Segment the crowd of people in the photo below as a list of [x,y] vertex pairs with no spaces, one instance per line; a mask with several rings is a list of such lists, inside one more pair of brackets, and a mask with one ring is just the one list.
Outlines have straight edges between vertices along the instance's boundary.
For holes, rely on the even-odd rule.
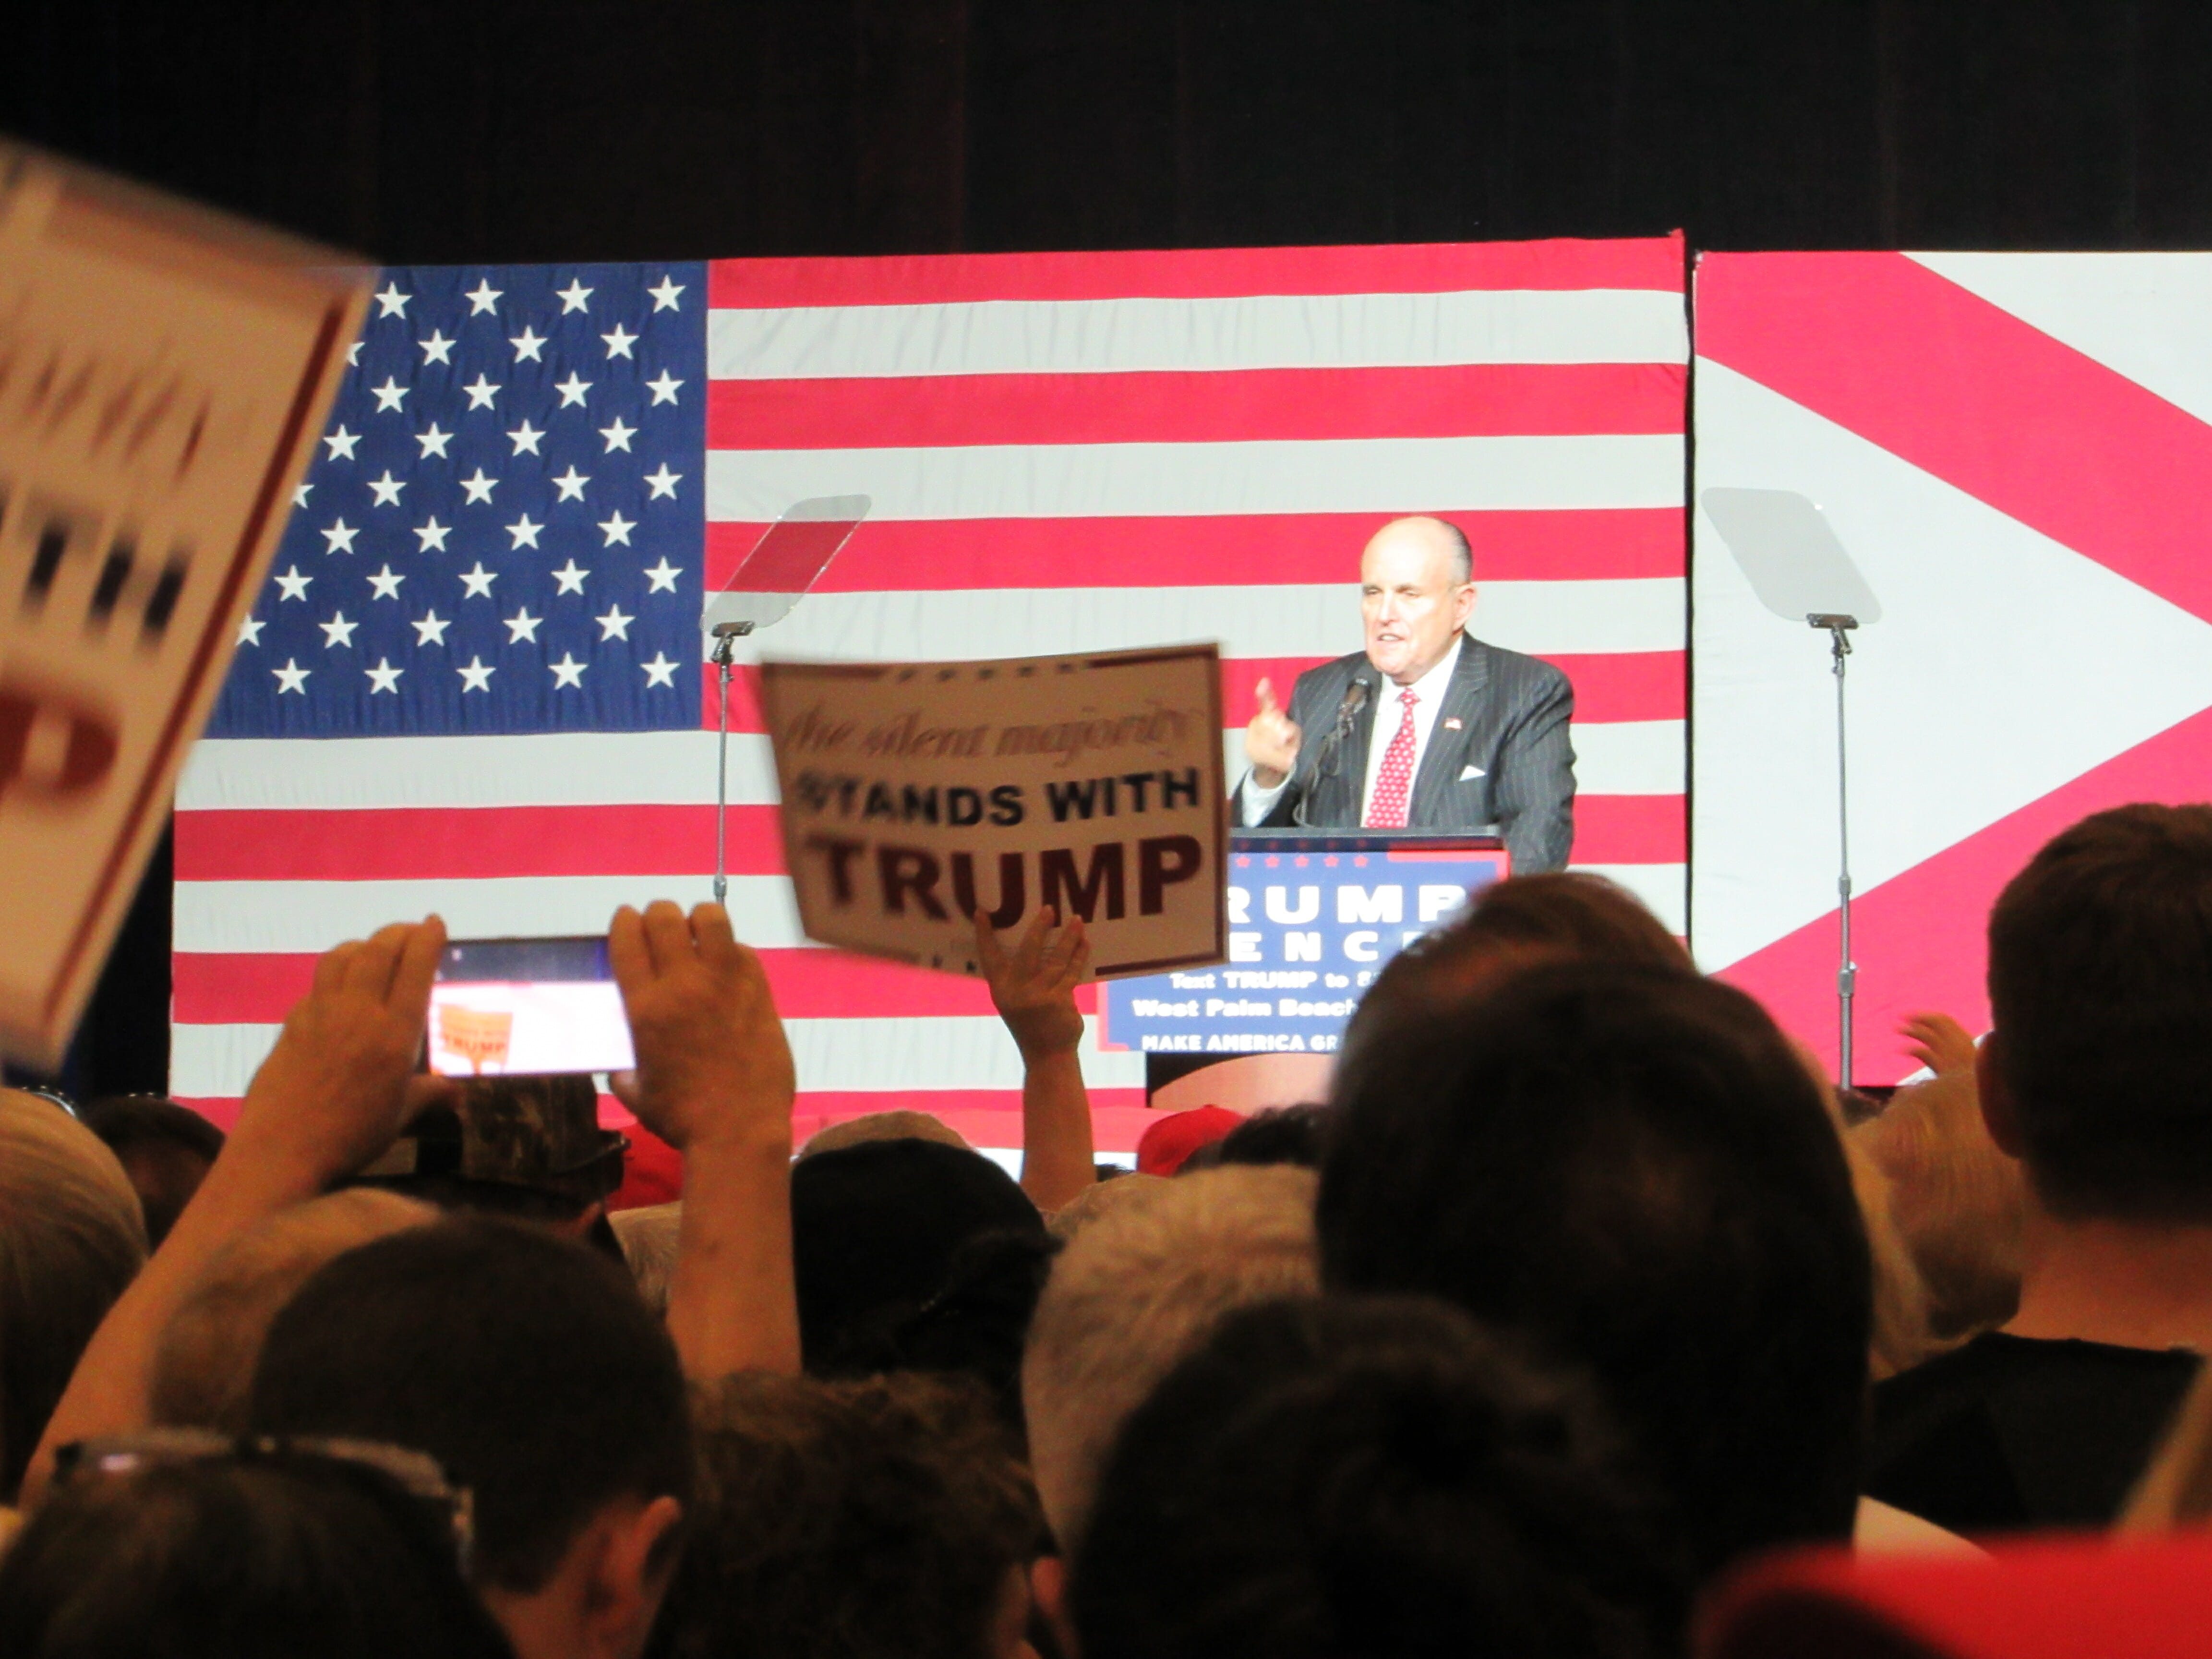
[[[612,1086],[683,1164],[678,1200],[610,1212],[613,1169],[578,1080],[439,1080],[416,1072],[441,923],[398,924],[324,956],[224,1137],[173,1103],[0,1098],[0,1658],[291,1654],[811,1659],[1344,1659],[1474,1654],[1627,1659],[1921,1650],[1848,1620],[1812,1638],[1802,1607],[1845,1601],[1899,1553],[1981,1583],[2037,1528],[2172,1534],[2212,1507],[2212,807],[2134,805],[2090,817],[2037,852],[1990,914],[1989,1035],[1931,1012],[1907,1029],[1929,1075],[1885,1099],[1839,1093],[1754,1000],[1698,972],[1680,943],[1622,890],[1584,874],[1508,879],[1394,958],[1356,1011],[1325,1103],[1190,1127],[1171,1177],[1098,1165],[1078,1058],[1085,931],[1046,912],[1006,941],[977,918],[981,962],[1026,1067],[1019,1179],[926,1115],[893,1110],[793,1146],[793,1063],[761,964],[716,906],[620,911],[609,937],[639,1063]],[[2072,1585],[2131,1571],[2116,1555],[2035,1577]],[[1884,1605],[1972,1606],[1917,1578]],[[498,1168],[468,1150],[498,1121]]]

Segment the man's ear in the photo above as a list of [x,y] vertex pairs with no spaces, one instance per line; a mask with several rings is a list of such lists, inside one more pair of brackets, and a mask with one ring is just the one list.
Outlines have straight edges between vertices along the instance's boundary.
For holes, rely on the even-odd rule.
[[673,1571],[677,1553],[671,1545],[683,1510],[675,1497],[662,1495],[647,1502],[627,1498],[605,1510],[586,1533],[595,1547],[582,1589],[580,1616],[585,1625],[587,1650],[617,1659],[632,1659],[642,1650]]
[[1036,1610],[1051,1632],[1062,1659],[1079,1659],[1080,1649],[1066,1601],[1066,1567],[1060,1556],[1042,1556],[1031,1564],[1029,1575],[1030,1591]]
[[1976,1053],[1975,1069],[1978,1098],[1984,1122],[1991,1140],[2002,1152],[2019,1162],[2023,1157],[2023,1146],[2014,1100],[2003,1080],[2000,1059],[2001,1035],[1994,1030],[1983,1039]]
[[1471,582],[1457,589],[1454,599],[1454,608],[1459,627],[1463,629],[1471,617],[1475,607],[1478,588]]

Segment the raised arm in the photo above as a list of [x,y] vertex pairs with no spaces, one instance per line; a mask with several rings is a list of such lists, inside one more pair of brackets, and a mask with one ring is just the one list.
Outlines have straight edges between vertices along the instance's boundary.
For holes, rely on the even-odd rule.
[[394,924],[368,939],[341,945],[319,960],[311,992],[290,1012],[275,1047],[251,1082],[236,1124],[212,1168],[163,1243],[102,1322],[82,1356],[25,1476],[26,1506],[45,1488],[57,1447],[85,1437],[131,1431],[146,1424],[154,1356],[170,1318],[212,1258],[232,1239],[279,1211],[313,1198],[383,1152],[426,1091],[445,1086],[433,1079],[410,1089],[410,1074],[422,1042],[431,981],[447,938],[443,923],[434,915],[420,925]]
[[975,915],[978,955],[996,1008],[1017,1042],[1024,1060],[1022,1188],[1040,1209],[1049,1213],[1072,1201],[1097,1180],[1090,1105],[1079,1059],[1084,1023],[1074,1002],[1073,988],[1088,974],[1091,956],[1082,918],[1072,915],[1063,928],[1051,907],[1041,908],[1011,951],[1001,943],[982,911]]
[[788,1191],[795,1069],[758,956],[735,940],[727,914],[720,904],[700,904],[687,915],[674,903],[661,900],[641,914],[626,905],[616,914],[610,932],[611,959],[629,1018],[638,1066],[617,1089],[647,1127],[678,1149],[684,1160],[684,1191],[676,1262],[671,1275],[667,1320],[688,1376],[702,1382],[748,1369],[796,1375],[801,1368]]

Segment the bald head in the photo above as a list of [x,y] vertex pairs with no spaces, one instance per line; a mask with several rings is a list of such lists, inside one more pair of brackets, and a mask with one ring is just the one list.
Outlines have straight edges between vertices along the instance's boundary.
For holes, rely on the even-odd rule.
[[1411,685],[1436,666],[1452,648],[1471,615],[1475,599],[1469,544],[1459,528],[1436,518],[1416,516],[1395,520],[1379,529],[1366,544],[1360,568],[1366,653],[1373,665],[1397,685]]

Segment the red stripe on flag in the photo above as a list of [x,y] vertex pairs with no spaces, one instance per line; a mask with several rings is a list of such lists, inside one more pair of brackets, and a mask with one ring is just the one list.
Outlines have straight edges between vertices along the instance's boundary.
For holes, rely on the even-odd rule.
[[1683,243],[1680,234],[1655,239],[1197,250],[732,259],[710,263],[709,303],[719,307],[798,307],[1005,301],[1219,297],[1486,290],[1652,289],[1680,293],[1685,276]]
[[[939,520],[868,520],[858,528],[819,582],[820,591],[848,592],[1087,586],[1141,587],[1343,583],[1349,593],[1357,583],[1360,550],[1392,514],[1347,514]],[[1474,544],[1477,581],[1680,578],[1686,568],[1684,515],[1678,507],[1458,512],[1449,514]],[[757,522],[723,521],[707,525],[705,575],[708,592],[718,592],[769,527]]]
[[[795,1144],[800,1145],[828,1125],[889,1109],[927,1111],[952,1127],[974,1146],[1003,1149],[1020,1146],[1022,1122],[1018,1091],[972,1090],[863,1093],[801,1091],[792,1114]],[[1132,1152],[1143,1133],[1158,1116],[1144,1106],[1141,1089],[1103,1089],[1091,1091],[1094,1145],[1099,1152]],[[235,1124],[240,1103],[238,1097],[179,1097],[181,1102],[227,1131]]]
[[1901,254],[1821,252],[1710,256],[1699,276],[1698,349],[2201,617],[2212,617],[2212,562],[2203,556],[2202,481],[2212,474],[2212,428],[2119,374]]
[[[827,949],[784,949],[760,952],[780,1015],[790,1018],[970,1016],[988,1017],[994,1013],[987,987],[979,979],[930,971]],[[311,987],[314,955],[179,952],[173,957],[173,1018],[180,1024],[276,1024]],[[1097,987],[1077,987],[1077,1006],[1085,1013],[1097,1012]]]
[[713,381],[708,392],[707,440],[709,449],[763,450],[1144,442],[1202,442],[1522,435],[1674,434],[1685,430],[1686,366],[1641,363],[1424,367]]
[[[2002,888],[2049,838],[2094,811],[2135,800],[2185,802],[2202,798],[2195,781],[2212,775],[2212,709],[2196,714],[1854,898],[1853,954],[1857,963],[1855,1067],[1863,1081],[1893,1081],[1917,1068],[1895,1033],[1901,1018],[1928,1008],[1948,1012],[1977,1032],[1990,1024],[1985,987],[1987,914]],[[1759,997],[1785,1029],[1810,1043],[1832,1069],[1837,1063],[1837,919],[1833,911],[1720,970],[1719,975]]]

